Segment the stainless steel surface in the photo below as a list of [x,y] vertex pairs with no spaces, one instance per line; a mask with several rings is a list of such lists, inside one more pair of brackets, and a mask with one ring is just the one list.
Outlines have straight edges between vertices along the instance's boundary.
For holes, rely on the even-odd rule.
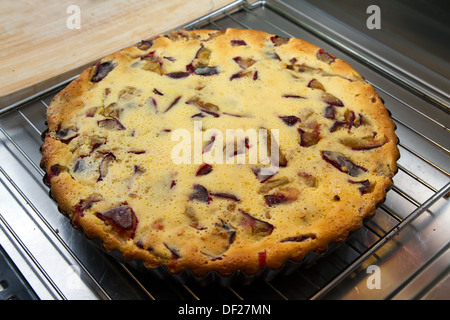
[[[52,98],[61,88],[55,88],[0,111],[0,242],[33,288],[40,299],[178,299],[261,300],[274,299],[450,299],[449,278],[450,252],[450,210],[448,195],[450,191],[449,132],[448,93],[435,86],[434,81],[440,77],[381,43],[373,42],[358,31],[304,1],[259,1],[250,5],[243,1],[238,1],[223,9],[193,22],[185,27],[216,29],[230,27],[259,29],[286,37],[292,36],[304,39],[321,47],[350,63],[376,88],[394,118],[400,142],[399,171],[394,180],[396,186],[389,191],[385,203],[377,209],[376,215],[344,243],[329,254],[308,267],[300,268],[288,276],[282,276],[266,281],[254,281],[251,285],[233,284],[227,287],[212,285],[204,287],[194,283],[180,283],[174,279],[162,279],[153,274],[135,270],[132,265],[112,257],[71,227],[66,217],[60,214],[56,204],[48,195],[49,189],[42,183],[43,173],[39,166],[40,158],[41,134],[45,129],[45,111]],[[371,288],[373,266],[378,270],[380,288]],[[418,71],[422,77],[411,76],[412,71]]]
[[[448,88],[448,76],[450,72],[450,63],[448,51],[448,43],[442,40],[450,38],[450,25],[448,21],[448,13],[450,9],[450,2],[446,0],[436,0],[430,1],[420,0],[317,0],[306,0],[311,4],[342,22],[346,23],[369,37],[388,46],[436,73],[447,79],[444,83],[435,83],[443,88]],[[380,10],[380,29],[370,29],[366,26],[369,15],[366,9],[372,5],[377,5]],[[290,2],[295,4],[295,0]]]

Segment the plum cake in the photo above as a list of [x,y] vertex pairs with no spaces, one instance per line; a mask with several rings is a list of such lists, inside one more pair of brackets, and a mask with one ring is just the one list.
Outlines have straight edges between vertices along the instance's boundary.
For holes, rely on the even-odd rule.
[[41,166],[46,171],[45,180],[61,211],[90,239],[100,239],[106,250],[117,250],[127,259],[141,261],[150,269],[162,266],[174,274],[187,269],[200,276],[212,270],[225,276],[239,270],[251,275],[264,267],[278,269],[288,260],[301,262],[308,252],[321,253],[331,243],[344,241],[350,232],[360,228],[365,218],[371,217],[393,183],[399,155],[394,124],[382,101],[372,86],[348,64],[317,46],[296,38],[286,38],[256,30],[225,29],[221,30],[179,30],[157,36],[107,56],[83,72],[53,99],[47,111],[48,130],[44,135]]

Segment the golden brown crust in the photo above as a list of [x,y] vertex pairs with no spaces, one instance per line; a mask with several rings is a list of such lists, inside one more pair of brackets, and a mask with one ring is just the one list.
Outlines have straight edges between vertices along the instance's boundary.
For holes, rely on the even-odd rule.
[[[213,270],[225,275],[240,270],[253,274],[263,267],[280,268],[286,260],[302,261],[308,252],[323,252],[330,243],[345,240],[349,233],[361,227],[363,219],[373,215],[378,203],[383,202],[397,169],[396,162],[399,156],[393,122],[377,93],[350,65],[314,45],[299,39],[285,39],[256,30],[227,29],[220,31],[205,30],[181,31],[156,37],[106,57],[83,73],[55,97],[47,111],[48,133],[43,144],[41,165],[46,172],[53,196],[62,210],[69,215],[73,224],[82,228],[88,237],[101,239],[107,250],[117,249],[128,259],[140,259],[149,268],[166,265],[172,273],[188,269],[198,276]],[[255,174],[261,165],[215,165],[204,175],[197,175],[200,164],[174,164],[170,158],[175,143],[169,134],[180,127],[192,132],[193,120],[202,120],[203,129],[271,128],[280,129],[280,151],[288,162],[272,177],[259,181]],[[279,120],[289,116],[299,119],[292,122]],[[201,192],[193,197],[194,190]],[[195,189],[198,184],[205,189]]]

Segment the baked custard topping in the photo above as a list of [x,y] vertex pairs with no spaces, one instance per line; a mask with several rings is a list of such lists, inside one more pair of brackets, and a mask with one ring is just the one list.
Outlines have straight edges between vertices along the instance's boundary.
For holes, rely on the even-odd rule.
[[88,237],[101,239],[107,250],[118,249],[128,259],[140,259],[149,269],[165,264],[172,273],[188,269],[198,276],[214,270],[224,275],[240,270],[253,274],[263,267],[278,268],[288,259],[300,262],[309,251],[322,252],[332,242],[345,240],[349,232],[360,227],[363,219],[374,214],[377,204],[383,201],[397,170],[396,162],[399,156],[393,122],[377,93],[351,66],[324,50],[302,40],[277,36],[254,30],[227,29],[218,31],[211,30],[179,31],[157,36],[105,57],[82,74],[54,98],[47,112],[48,131],[42,149],[42,164],[54,198],[76,227],[82,228]]

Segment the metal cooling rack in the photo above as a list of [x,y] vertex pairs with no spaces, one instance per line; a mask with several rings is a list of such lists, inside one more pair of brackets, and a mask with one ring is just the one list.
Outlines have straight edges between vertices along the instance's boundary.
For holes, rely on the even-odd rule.
[[[410,68],[413,62],[405,62],[406,66],[394,65],[387,66],[368,55],[363,48],[351,46],[349,39],[359,39],[360,35],[346,26],[341,26],[331,32],[327,26],[335,24],[335,20],[305,3],[286,0],[282,1],[258,1],[250,4],[246,1],[239,1],[184,26],[188,29],[199,28],[219,29],[228,27],[259,29],[286,37],[302,38],[319,46],[348,62],[376,88],[393,117],[400,140],[399,172],[394,179],[395,186],[387,194],[386,202],[378,208],[375,216],[337,248],[311,265],[297,269],[292,274],[263,281],[256,280],[249,285],[239,283],[228,286],[211,285],[203,286],[196,283],[181,283],[172,278],[162,279],[152,274],[139,271],[126,263],[108,255],[70,226],[66,217],[59,213],[56,205],[48,195],[49,190],[42,182],[44,171],[39,167],[40,157],[41,135],[45,128],[46,109],[54,95],[72,79],[29,98],[0,110],[0,242],[33,289],[39,299],[209,299],[232,300],[311,299],[406,299],[432,298],[448,286],[450,258],[449,242],[450,214],[448,196],[450,191],[449,132],[448,98],[424,81],[407,79],[401,68]],[[378,266],[382,274],[380,290],[368,287],[368,266]],[[386,56],[395,62],[399,57],[386,49]]]

